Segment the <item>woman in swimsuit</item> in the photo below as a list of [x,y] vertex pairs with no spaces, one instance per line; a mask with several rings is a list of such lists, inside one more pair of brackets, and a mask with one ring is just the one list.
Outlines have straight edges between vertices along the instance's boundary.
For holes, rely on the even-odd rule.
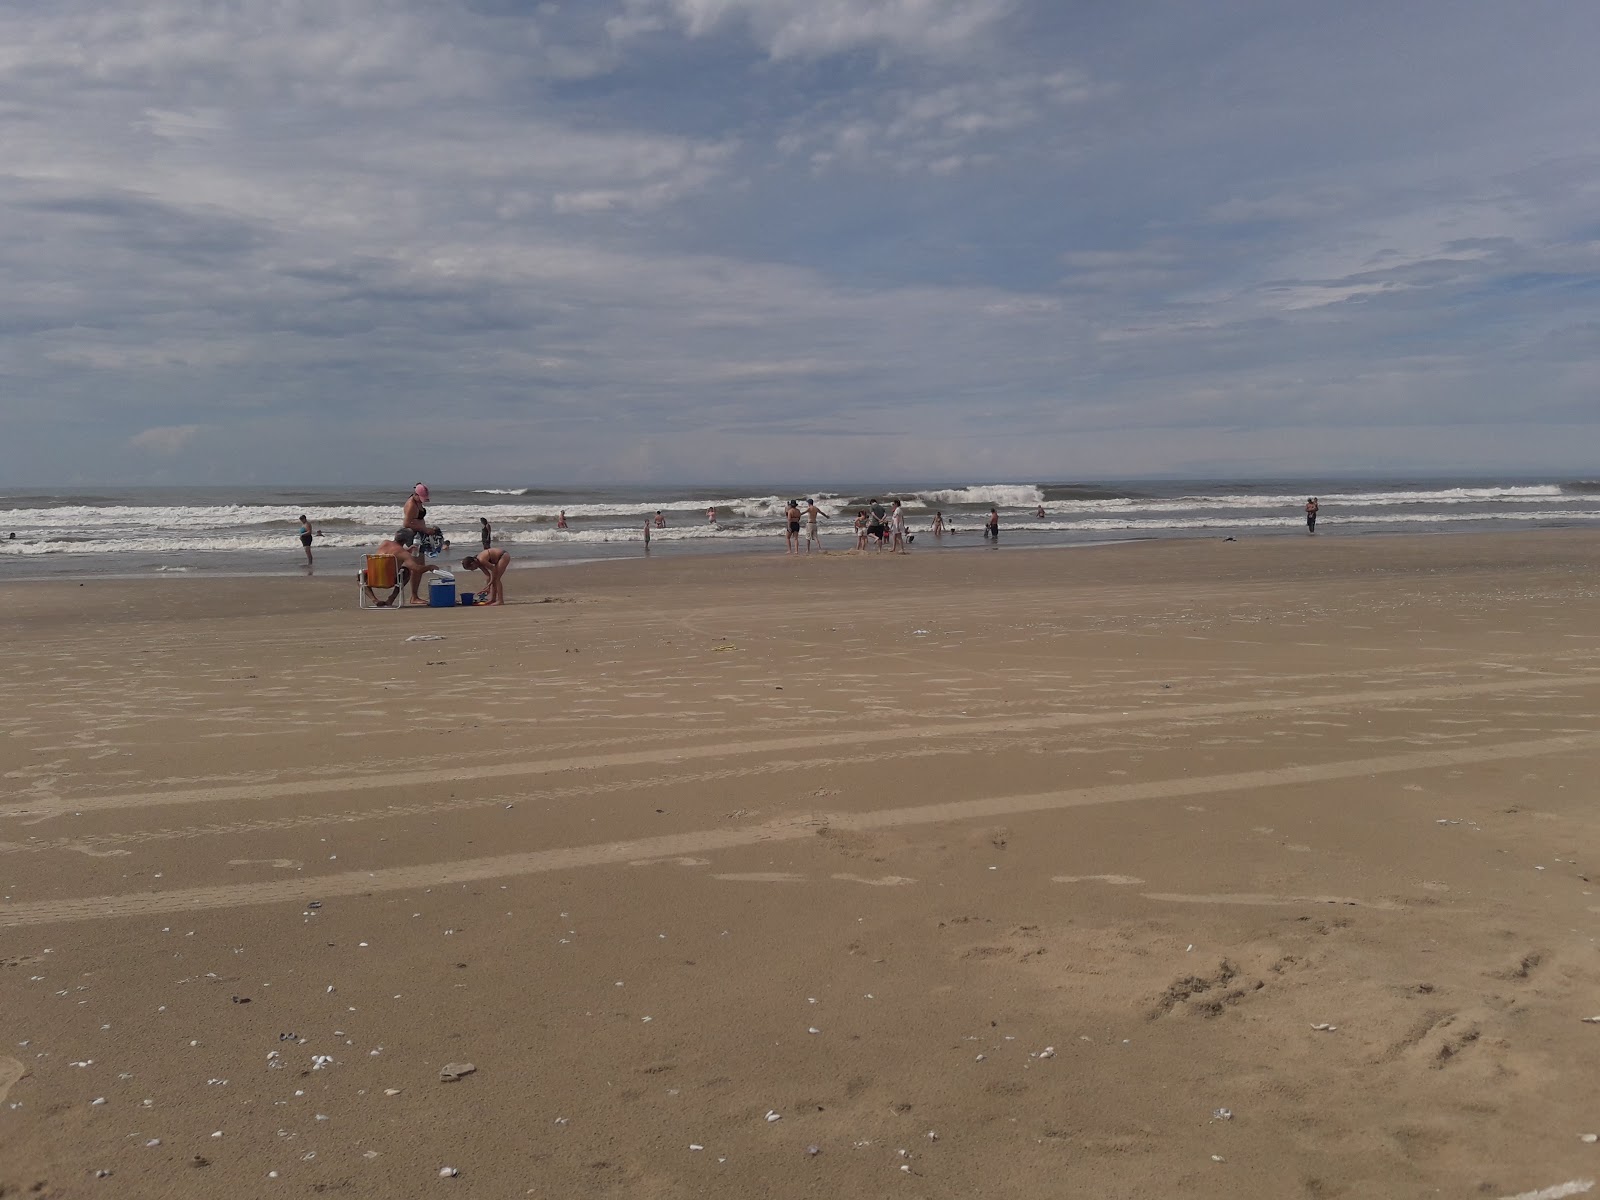
[[304,551],[308,568],[313,566],[312,544],[315,532],[306,514],[300,515],[299,539]]
[[480,518],[481,532],[481,540],[482,548],[486,550],[491,549],[491,538],[492,532],[490,523],[487,518]]
[[481,551],[476,555],[464,558],[461,562],[463,569],[480,571],[485,575],[487,583],[483,593],[485,605],[504,605],[503,576],[512,558],[504,549],[492,548]]
[[409,547],[415,542],[440,533],[439,528],[426,524],[427,509],[425,505],[431,497],[427,485],[419,482],[405,502],[402,527],[396,532],[394,540],[403,546]]
[[931,531],[937,537],[942,537],[944,530],[944,524],[942,516],[942,511],[936,511]]
[[561,510],[558,519],[556,527],[562,530],[568,529],[568,524],[565,510]]
[[801,513],[797,500],[790,500],[785,514],[786,526],[786,553],[800,554],[800,541]]

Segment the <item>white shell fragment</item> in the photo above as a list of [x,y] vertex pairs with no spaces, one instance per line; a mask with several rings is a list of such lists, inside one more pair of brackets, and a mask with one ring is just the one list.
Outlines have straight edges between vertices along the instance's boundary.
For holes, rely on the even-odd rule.
[[775,1122],[781,1119],[781,1114],[773,1110],[769,1110],[764,1117],[767,1122]]
[[1337,1030],[1337,1026],[1325,1023],[1312,1024],[1311,1028],[1316,1031],[1332,1032]]

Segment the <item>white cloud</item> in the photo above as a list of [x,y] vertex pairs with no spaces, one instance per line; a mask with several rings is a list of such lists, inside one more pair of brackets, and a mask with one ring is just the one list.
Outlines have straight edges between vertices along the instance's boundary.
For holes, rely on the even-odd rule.
[[670,19],[693,37],[702,37],[732,26],[741,26],[774,59],[827,55],[862,48],[875,48],[936,55],[961,52],[1017,7],[1015,0],[627,0],[627,16],[613,25],[619,35],[659,29]]

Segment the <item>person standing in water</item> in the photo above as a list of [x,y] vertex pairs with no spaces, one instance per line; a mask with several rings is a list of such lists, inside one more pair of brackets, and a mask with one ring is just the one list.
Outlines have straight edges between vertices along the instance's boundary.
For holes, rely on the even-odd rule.
[[657,529],[665,528],[667,524],[664,514],[661,510],[657,510],[654,517],[654,524]]
[[556,527],[562,530],[568,529],[567,517],[564,509],[560,511]]
[[707,520],[709,524],[715,526],[717,522],[717,510],[715,506],[709,506],[707,510]]
[[942,511],[936,511],[932,526],[931,531],[936,537],[942,537],[945,528],[942,516]]
[[786,553],[800,554],[800,546],[801,511],[797,500],[790,499],[784,514],[784,518],[786,526]]
[[300,516],[299,539],[305,555],[307,568],[313,567],[312,545],[314,536],[320,532],[313,529],[307,515],[303,513]]
[[985,531],[986,537],[991,538],[997,545],[999,532],[999,517],[997,509],[993,506],[991,506]]
[[820,551],[820,537],[817,524],[819,516],[825,519],[832,519],[819,508],[813,498],[808,498],[805,512],[807,524],[806,547],[806,553],[811,553],[811,544],[815,541]]
[[892,502],[892,510],[890,516],[890,524],[892,532],[892,552],[904,553],[906,549],[904,512],[900,501],[897,499]]
[[1314,534],[1319,507],[1318,499],[1314,497],[1307,499],[1305,511],[1308,534]]
[[483,549],[487,550],[491,548],[491,536],[492,532],[490,523],[487,518],[480,518],[481,532],[481,544]]

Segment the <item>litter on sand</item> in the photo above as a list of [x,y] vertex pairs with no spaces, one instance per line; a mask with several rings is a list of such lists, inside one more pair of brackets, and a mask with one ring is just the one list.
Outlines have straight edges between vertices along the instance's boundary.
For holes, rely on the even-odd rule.
[[1315,1031],[1331,1032],[1336,1031],[1338,1027],[1334,1025],[1325,1023],[1312,1024],[1311,1028]]
[[440,1079],[444,1082],[456,1081],[476,1071],[475,1065],[471,1063],[450,1063],[442,1067],[440,1073]]
[[445,635],[429,634],[418,634],[406,637],[406,642],[427,642],[445,640]]
[[1232,1110],[1224,1107],[1213,1110],[1212,1115],[1213,1119],[1222,1120],[1231,1120],[1233,1116]]

